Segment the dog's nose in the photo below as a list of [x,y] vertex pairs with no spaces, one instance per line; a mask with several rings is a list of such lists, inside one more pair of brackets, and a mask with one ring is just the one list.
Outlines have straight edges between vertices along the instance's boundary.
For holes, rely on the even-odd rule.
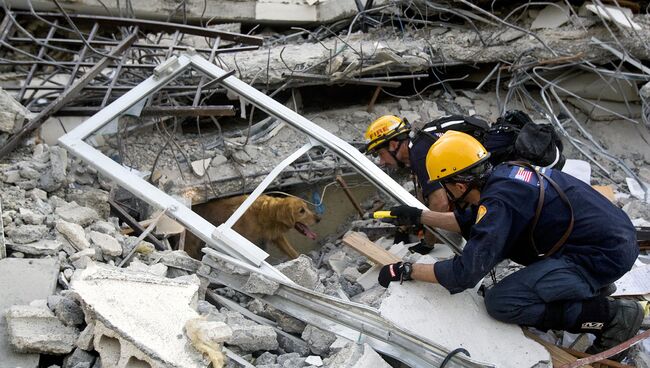
[[315,215],[316,223],[319,223],[321,221],[321,217],[317,215]]

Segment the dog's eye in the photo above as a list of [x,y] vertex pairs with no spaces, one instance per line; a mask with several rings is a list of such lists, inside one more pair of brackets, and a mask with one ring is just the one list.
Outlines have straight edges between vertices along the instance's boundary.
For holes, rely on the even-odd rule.
[[299,212],[301,213],[305,213],[306,209],[305,211],[305,208],[301,208]]

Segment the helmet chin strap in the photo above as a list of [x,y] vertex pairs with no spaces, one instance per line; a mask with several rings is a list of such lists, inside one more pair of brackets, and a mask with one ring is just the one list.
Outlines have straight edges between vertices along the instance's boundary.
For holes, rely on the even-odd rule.
[[469,203],[465,201],[465,199],[470,192],[475,187],[473,183],[474,182],[469,182],[467,188],[461,196],[457,198],[447,189],[446,184],[443,184],[443,187],[449,199],[454,203],[455,207],[460,209],[464,211],[469,205]]
[[401,147],[404,141],[402,140],[400,140],[397,148],[395,151],[387,150],[391,156],[392,156],[396,163],[399,168],[405,168],[406,166],[402,161],[397,158],[397,153]]

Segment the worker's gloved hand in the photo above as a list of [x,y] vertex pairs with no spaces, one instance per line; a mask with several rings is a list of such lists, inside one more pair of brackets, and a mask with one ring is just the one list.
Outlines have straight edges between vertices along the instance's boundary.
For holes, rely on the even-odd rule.
[[401,242],[405,243],[405,244],[410,242],[410,236],[408,231],[404,229],[398,227],[396,231],[395,232],[393,244],[397,244]]
[[422,210],[418,208],[405,205],[402,205],[391,208],[390,216],[395,216],[394,223],[398,225],[420,225],[420,221]]
[[424,239],[423,238],[420,242],[415,245],[408,248],[409,251],[413,253],[418,253],[424,255],[428,254],[429,253],[433,250],[433,246],[427,245]]
[[411,280],[412,264],[408,262],[399,262],[383,266],[379,272],[378,281],[381,286],[387,288],[391,281],[400,281],[400,283],[404,281]]

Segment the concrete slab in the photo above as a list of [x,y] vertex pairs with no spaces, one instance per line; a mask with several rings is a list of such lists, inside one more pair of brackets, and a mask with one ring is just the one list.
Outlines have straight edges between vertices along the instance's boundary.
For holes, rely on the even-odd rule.
[[4,315],[7,325],[7,331],[12,348],[19,352],[56,355],[64,355],[70,353],[75,347],[75,343],[79,335],[79,330],[73,326],[65,326],[46,305],[39,306],[25,305],[16,305],[7,309]]
[[[391,283],[386,296],[380,307],[380,314],[395,324],[437,343],[451,350],[462,347],[469,351],[472,358],[478,361],[493,364],[498,367],[531,367],[541,362],[540,366],[550,366],[551,358],[543,346],[525,337],[519,326],[499,322],[489,316],[486,311],[482,297],[470,290],[452,296],[442,285],[414,281],[402,283]],[[423,257],[421,263],[434,263],[431,257]],[[498,344],[491,343],[499,340]]]
[[603,77],[593,73],[588,73],[584,72],[563,80],[559,84],[557,91],[560,96],[567,96],[571,95],[567,91],[584,98],[598,100],[616,101],[620,102],[631,101],[640,101],[637,84],[631,81],[619,80],[609,77]]
[[623,116],[633,119],[640,119],[642,112],[642,108],[640,104],[631,103],[627,104],[623,102],[601,101],[589,99],[580,100],[572,97],[567,97],[567,101],[575,106],[592,119],[597,121],[620,120],[619,117],[608,111],[613,111]]
[[94,346],[108,366],[120,368],[127,367],[202,367],[206,366],[203,356],[193,348],[183,329],[188,320],[199,317],[196,308],[199,285],[197,276],[187,280],[169,279],[151,274],[120,269],[91,262],[85,270],[78,270],[73,277],[70,288],[78,293],[87,314],[95,317]]
[[4,314],[6,309],[14,305],[28,304],[37,299],[45,299],[55,291],[59,267],[58,260],[54,258],[38,259],[22,259],[9,258],[0,260],[0,358],[0,368],[12,368],[19,367],[26,368],[37,367],[39,360],[39,354],[23,354],[15,353],[10,346],[6,334],[7,328]]

